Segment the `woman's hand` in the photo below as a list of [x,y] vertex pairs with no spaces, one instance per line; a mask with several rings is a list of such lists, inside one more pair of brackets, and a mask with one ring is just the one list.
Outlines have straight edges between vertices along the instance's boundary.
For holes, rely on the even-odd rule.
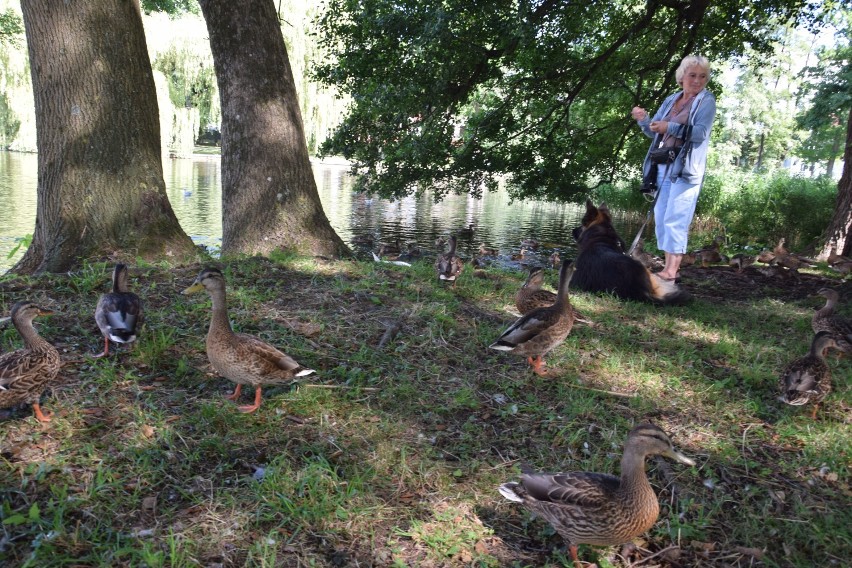
[[632,118],[638,121],[644,120],[648,115],[647,111],[639,106],[633,108],[631,112]]
[[667,133],[669,121],[652,121],[649,127],[651,131],[659,134],[663,134]]

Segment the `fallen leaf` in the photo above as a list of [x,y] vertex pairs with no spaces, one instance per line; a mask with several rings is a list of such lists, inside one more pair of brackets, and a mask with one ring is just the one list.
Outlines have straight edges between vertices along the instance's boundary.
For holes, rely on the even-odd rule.
[[736,547],[735,550],[740,553],[744,555],[750,556],[758,560],[762,559],[764,555],[764,551],[762,549],[747,547]]
[[157,496],[148,496],[142,499],[142,510],[145,511],[152,512],[155,510],[157,502]]
[[155,431],[155,428],[151,426],[146,424],[141,427],[141,431],[142,435],[146,438],[150,438],[154,435]]

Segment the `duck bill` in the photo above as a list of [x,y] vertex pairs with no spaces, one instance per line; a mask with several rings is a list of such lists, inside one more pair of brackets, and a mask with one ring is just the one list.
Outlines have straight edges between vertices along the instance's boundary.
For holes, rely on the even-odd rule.
[[687,465],[692,466],[696,465],[696,462],[690,458],[674,450],[672,450],[665,455],[670,458],[676,461]]
[[204,290],[204,286],[199,282],[194,282],[193,284],[182,291],[182,294],[186,295],[200,292],[200,291]]
[[52,310],[44,308],[39,308],[38,315],[42,316],[46,316],[55,315],[56,312]]

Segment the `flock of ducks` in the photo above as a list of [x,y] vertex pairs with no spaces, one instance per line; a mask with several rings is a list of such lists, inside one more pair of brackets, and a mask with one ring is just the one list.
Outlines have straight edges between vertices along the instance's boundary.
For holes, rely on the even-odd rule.
[[[640,424],[628,433],[621,462],[620,476],[589,472],[555,473],[523,472],[519,481],[505,483],[499,487],[500,494],[545,518],[565,541],[575,565],[579,566],[577,544],[608,545],[624,543],[648,530],[659,516],[659,503],[645,473],[646,457],[661,455],[690,466],[696,462],[676,451],[667,435],[654,424]],[[314,373],[280,350],[252,335],[234,333],[228,315],[225,277],[217,268],[204,268],[183,294],[207,293],[212,301],[212,312],[206,342],[206,353],[214,370],[237,385],[233,393],[225,398],[236,401],[244,384],[254,390],[253,404],[238,407],[241,412],[252,413],[261,405],[263,385],[288,383]],[[574,268],[570,260],[561,260],[557,293],[543,290],[544,271],[533,267],[514,300],[520,316],[488,347],[525,357],[535,374],[545,375],[544,357],[568,337],[576,320],[583,321],[571,306],[568,290]],[[61,361],[57,349],[38,334],[32,320],[53,312],[24,300],[13,305],[10,318],[24,341],[24,348],[0,356],[0,408],[30,403],[37,421],[49,421],[51,416],[39,407],[39,397],[60,371]],[[827,303],[812,316],[814,335],[808,355],[792,361],[781,374],[781,400],[792,405],[814,403],[814,411],[830,390],[830,369],[824,357],[828,348],[852,353],[852,321],[834,313],[839,299],[837,291],[825,287],[819,291]],[[97,357],[108,355],[110,342],[130,344],[137,338],[136,329],[144,318],[140,298],[128,289],[127,266],[118,263],[112,274],[112,291],[99,297],[94,316],[104,338],[104,350]],[[451,235],[447,252],[439,254],[434,266],[439,280],[454,285],[465,264],[456,254],[457,238]],[[707,250],[707,258],[720,247],[717,239]]]

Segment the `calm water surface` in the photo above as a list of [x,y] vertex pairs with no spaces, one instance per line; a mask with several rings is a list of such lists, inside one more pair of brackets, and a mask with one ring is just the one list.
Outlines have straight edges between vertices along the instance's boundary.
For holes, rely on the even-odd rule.
[[[563,257],[574,255],[574,245],[570,230],[579,224],[584,209],[578,206],[529,201],[511,203],[506,191],[486,192],[481,199],[453,195],[436,204],[428,193],[419,198],[411,197],[393,202],[353,192],[346,165],[314,163],[314,172],[324,210],[336,232],[364,258],[370,258],[370,247],[359,243],[371,238],[377,251],[379,242],[414,243],[431,254],[435,249],[435,239],[459,233],[459,251],[462,256],[471,257],[482,243],[500,251],[496,262],[511,265],[519,263],[511,257],[519,253],[523,239],[532,238],[540,242],[540,249],[527,255],[524,262],[545,262],[552,252],[557,249]],[[169,199],[183,228],[194,241],[216,251],[221,243],[221,182],[218,157],[198,157],[191,159],[168,159],[164,161],[164,175]],[[21,250],[8,258],[20,238],[33,232],[36,212],[37,158],[35,154],[0,152],[0,273],[6,271],[22,254]],[[639,227],[635,218],[617,218],[622,235],[627,241]],[[472,234],[458,231],[472,224],[474,228]]]

